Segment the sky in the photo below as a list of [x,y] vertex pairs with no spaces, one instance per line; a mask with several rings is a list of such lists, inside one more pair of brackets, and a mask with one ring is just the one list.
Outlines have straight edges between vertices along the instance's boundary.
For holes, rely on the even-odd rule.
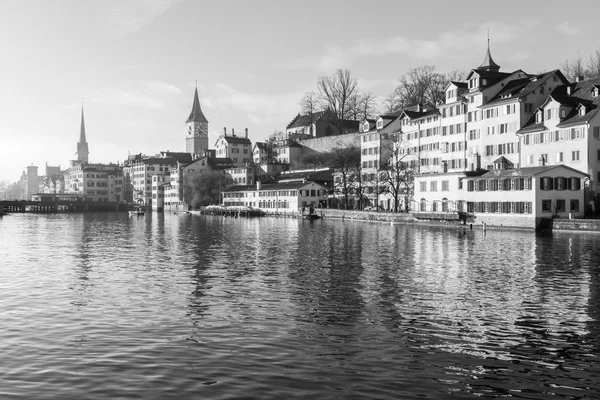
[[546,0],[488,2],[476,1],[402,1],[304,0],[300,2],[265,0],[0,0],[0,180],[17,181],[26,166],[37,165],[42,175],[46,165],[66,167],[75,157],[83,105],[90,162],[123,162],[129,154],[155,154],[161,151],[185,151],[185,122],[191,110],[194,89],[197,84],[202,109],[209,122],[209,144],[212,148],[225,127],[241,133],[247,127],[251,141],[265,140],[274,130],[282,130],[296,116],[302,94],[316,89],[317,77],[332,75],[337,68],[349,69],[358,80],[360,92],[371,92],[382,100],[394,90],[398,78],[412,68],[432,64],[439,73],[476,68],[484,59],[489,28],[491,53],[503,72],[521,69],[531,74],[559,68],[562,62],[580,55],[586,57],[600,48],[597,38],[597,0],[577,1],[577,9],[569,10],[561,2]]

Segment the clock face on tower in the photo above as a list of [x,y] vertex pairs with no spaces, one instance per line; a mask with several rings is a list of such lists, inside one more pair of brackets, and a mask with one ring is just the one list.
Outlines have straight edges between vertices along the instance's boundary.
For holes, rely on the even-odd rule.
[[208,128],[206,123],[195,122],[193,123],[188,124],[187,129],[187,137],[207,137],[208,133]]
[[199,129],[199,133],[198,131],[199,136],[204,137],[206,137],[208,133],[207,130],[207,124],[205,123],[200,123],[198,127]]

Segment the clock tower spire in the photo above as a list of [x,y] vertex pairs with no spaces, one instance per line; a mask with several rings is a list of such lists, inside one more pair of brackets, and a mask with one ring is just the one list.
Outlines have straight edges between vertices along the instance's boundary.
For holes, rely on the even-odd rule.
[[81,119],[80,136],[79,141],[77,144],[77,150],[76,154],[78,163],[87,164],[89,161],[88,155],[89,156],[88,144],[86,138],[85,126],[84,119],[83,105],[82,103],[81,115]]
[[199,100],[197,85],[196,85],[191,113],[186,122],[186,152],[194,154],[201,155],[208,149],[208,121],[202,112]]

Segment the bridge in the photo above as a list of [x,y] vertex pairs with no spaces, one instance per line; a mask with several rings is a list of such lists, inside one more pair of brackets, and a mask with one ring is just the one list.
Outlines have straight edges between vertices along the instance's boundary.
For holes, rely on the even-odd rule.
[[4,213],[17,213],[32,212],[43,213],[66,212],[106,211],[124,211],[127,205],[116,202],[91,202],[83,200],[49,199],[43,199],[41,200],[8,200],[0,201],[0,214]]

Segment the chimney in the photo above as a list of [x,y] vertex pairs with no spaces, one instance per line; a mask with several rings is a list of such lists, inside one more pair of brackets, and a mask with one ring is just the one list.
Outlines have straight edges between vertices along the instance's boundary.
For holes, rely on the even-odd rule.
[[224,136],[226,136],[226,127],[224,127]]
[[248,138],[248,128],[245,128],[245,138]]

